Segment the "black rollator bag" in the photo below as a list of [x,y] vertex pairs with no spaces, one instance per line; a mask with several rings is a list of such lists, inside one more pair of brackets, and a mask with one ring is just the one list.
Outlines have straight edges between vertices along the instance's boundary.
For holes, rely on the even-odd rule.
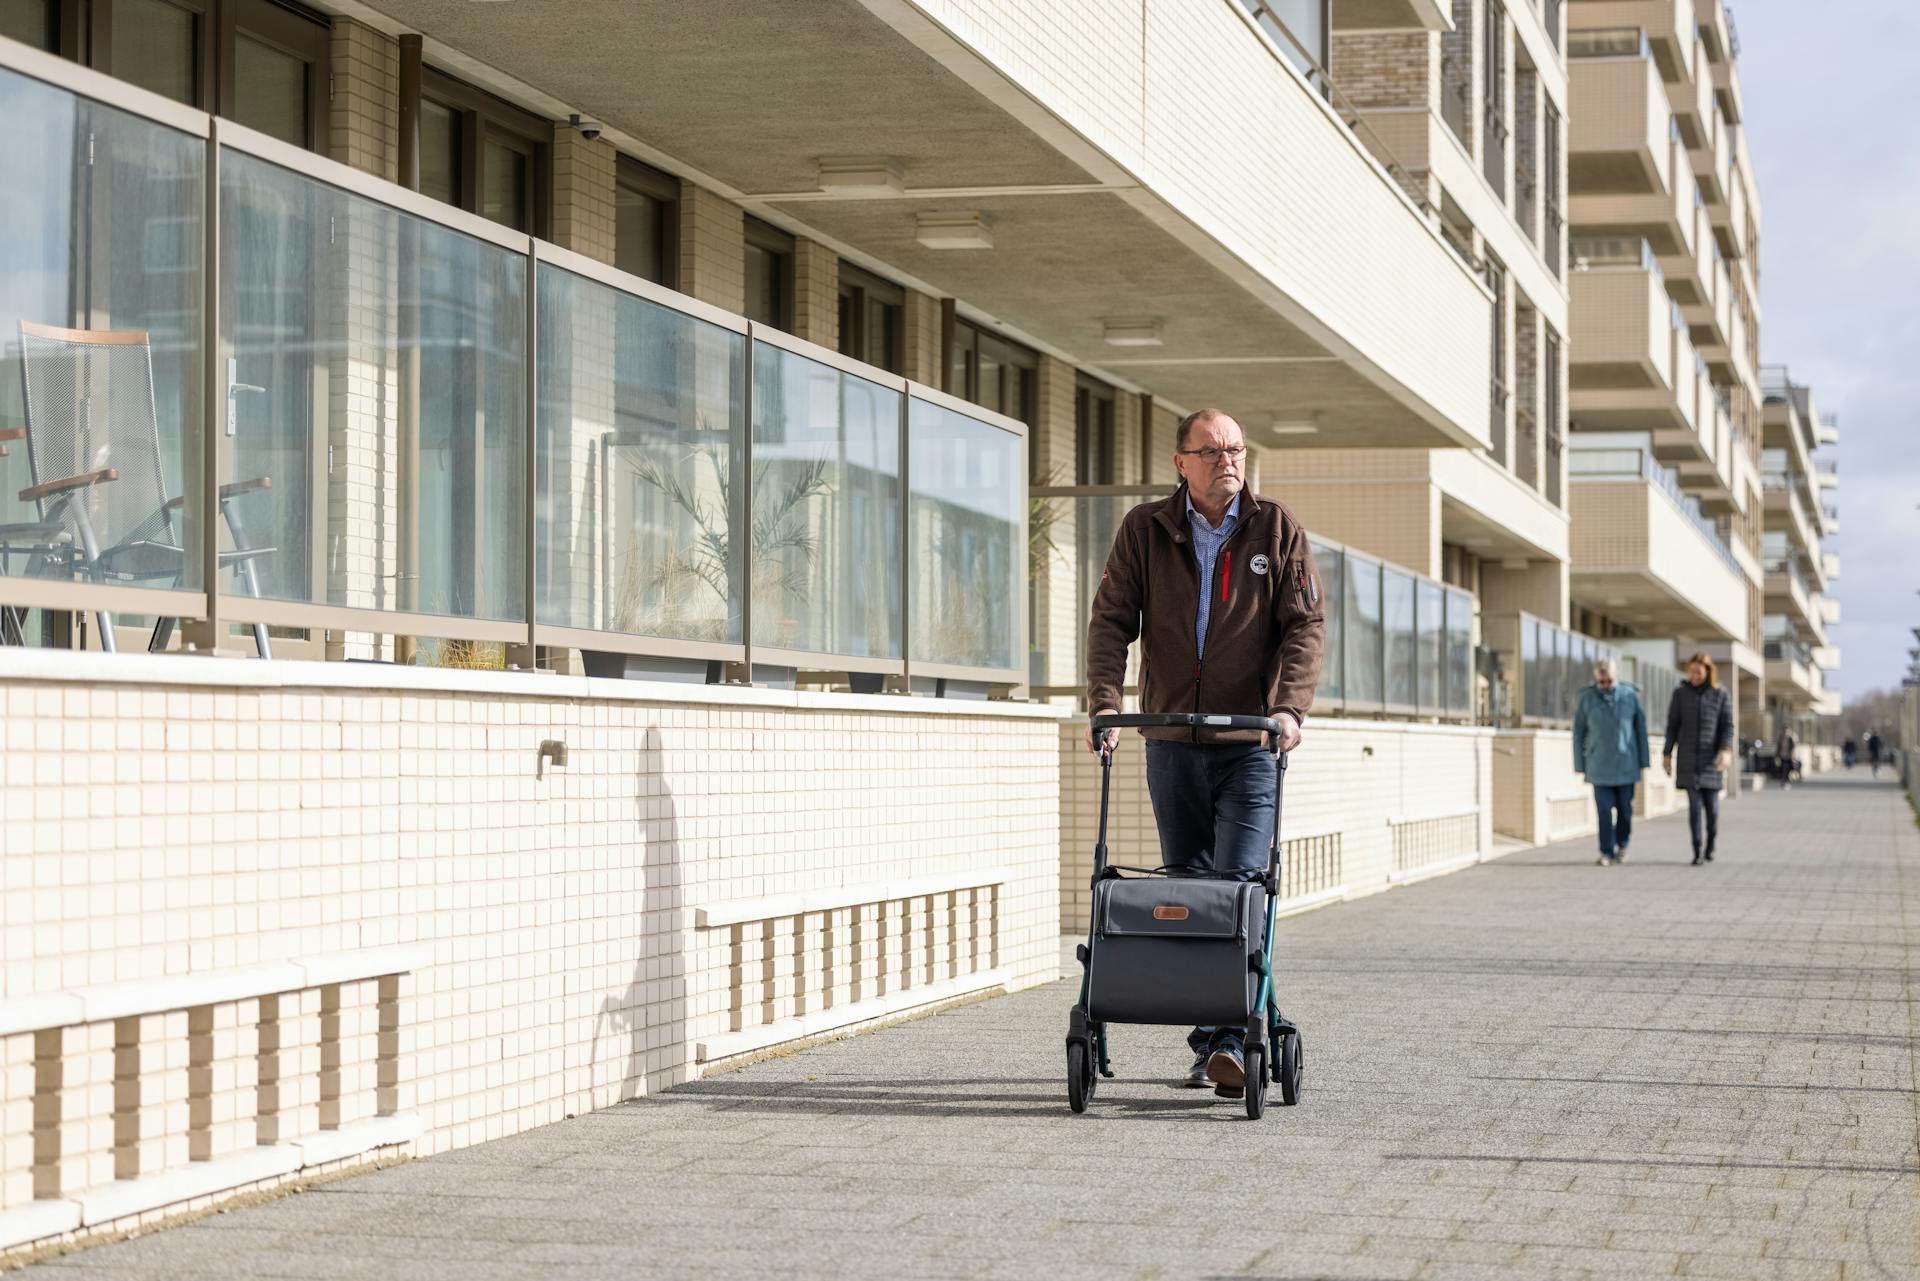
[[1276,747],[1283,727],[1267,717],[1197,714],[1107,714],[1092,719],[1094,734],[1125,727],[1198,727],[1263,730],[1271,736],[1276,774],[1274,823],[1265,873],[1248,881],[1244,873],[1212,875],[1187,869],[1121,867],[1108,862],[1107,819],[1111,786],[1112,749],[1101,743],[1102,795],[1092,883],[1092,912],[1087,941],[1077,951],[1084,970],[1081,998],[1071,1013],[1067,1041],[1069,1102],[1075,1112],[1084,1111],[1102,1077],[1110,1077],[1107,1028],[1112,1023],[1245,1026],[1246,1111],[1251,1119],[1263,1114],[1267,1078],[1280,1086],[1282,1104],[1297,1103],[1302,1079],[1302,1048],[1298,1029],[1279,1013],[1271,962],[1275,899],[1278,895],[1281,806],[1288,757]]

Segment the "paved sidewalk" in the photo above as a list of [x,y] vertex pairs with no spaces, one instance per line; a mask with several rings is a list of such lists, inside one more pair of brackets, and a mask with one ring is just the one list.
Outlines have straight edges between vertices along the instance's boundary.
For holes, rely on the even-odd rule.
[[1586,841],[1543,849],[1286,922],[1280,963],[1309,1052],[1304,1103],[1249,1124],[1239,1106],[1169,1087],[1185,1061],[1176,1029],[1117,1029],[1116,1069],[1084,1118],[1065,1108],[1062,1041],[1070,982],[823,1047],[514,1138],[381,1172],[42,1265],[30,1277],[483,1277],[1241,1277],[1443,1278],[1540,1277],[1910,1278],[1920,1274],[1920,1099],[1916,1071],[1920,929],[1920,831],[1894,784],[1868,785],[1864,772],[1729,803],[1722,859],[1705,868],[1686,867],[1684,819],[1644,823],[1625,867],[1597,869]]

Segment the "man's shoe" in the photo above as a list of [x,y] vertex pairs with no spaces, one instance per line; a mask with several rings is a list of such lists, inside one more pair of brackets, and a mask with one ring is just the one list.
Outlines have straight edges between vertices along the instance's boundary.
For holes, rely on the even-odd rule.
[[1215,1081],[1215,1095],[1230,1099],[1243,1098],[1246,1075],[1243,1058],[1239,1049],[1223,1047],[1214,1051],[1206,1062],[1206,1073]]
[[1184,1088],[1212,1088],[1216,1083],[1208,1073],[1209,1057],[1208,1052],[1202,1051],[1196,1057],[1182,1083]]
[[1703,864],[1703,857],[1701,852],[1696,850],[1691,861],[1691,865],[1697,866]]
[[1625,861],[1627,853],[1627,845],[1623,842],[1618,847],[1615,853],[1613,861],[1617,864]]
[[1601,854],[1596,861],[1596,865],[1604,867],[1611,865],[1612,860],[1605,854]]

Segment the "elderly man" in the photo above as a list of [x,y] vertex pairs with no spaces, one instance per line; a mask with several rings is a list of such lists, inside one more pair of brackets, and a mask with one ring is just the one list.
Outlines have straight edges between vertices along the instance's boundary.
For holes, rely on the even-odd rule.
[[[1183,482],[1171,497],[1137,506],[1122,521],[1092,607],[1088,636],[1088,705],[1095,715],[1118,710],[1129,644],[1142,641],[1141,712],[1201,712],[1272,717],[1284,727],[1281,750],[1295,747],[1317,683],[1324,632],[1320,585],[1306,533],[1283,504],[1245,488],[1246,443],[1239,424],[1216,408],[1192,413],[1179,424],[1173,462]],[[1166,867],[1251,880],[1262,874],[1274,820],[1275,774],[1262,734],[1245,731],[1146,729],[1147,780]],[[1239,1098],[1244,1087],[1243,1028],[1201,1026],[1187,1038],[1195,1057],[1184,1084]],[[1085,745],[1097,751],[1090,726]]]
[[1636,686],[1618,680],[1614,660],[1607,658],[1594,664],[1594,682],[1581,691],[1572,728],[1574,767],[1592,785],[1597,809],[1599,866],[1613,866],[1624,861],[1631,833],[1634,795],[1641,773],[1650,765],[1648,726]]

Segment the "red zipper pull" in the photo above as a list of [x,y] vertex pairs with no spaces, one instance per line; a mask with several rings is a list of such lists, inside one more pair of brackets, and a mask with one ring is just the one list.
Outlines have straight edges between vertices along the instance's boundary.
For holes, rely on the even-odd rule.
[[1231,561],[1231,550],[1224,552],[1224,558],[1222,576],[1221,602],[1226,602],[1228,598],[1228,585],[1230,577]]

